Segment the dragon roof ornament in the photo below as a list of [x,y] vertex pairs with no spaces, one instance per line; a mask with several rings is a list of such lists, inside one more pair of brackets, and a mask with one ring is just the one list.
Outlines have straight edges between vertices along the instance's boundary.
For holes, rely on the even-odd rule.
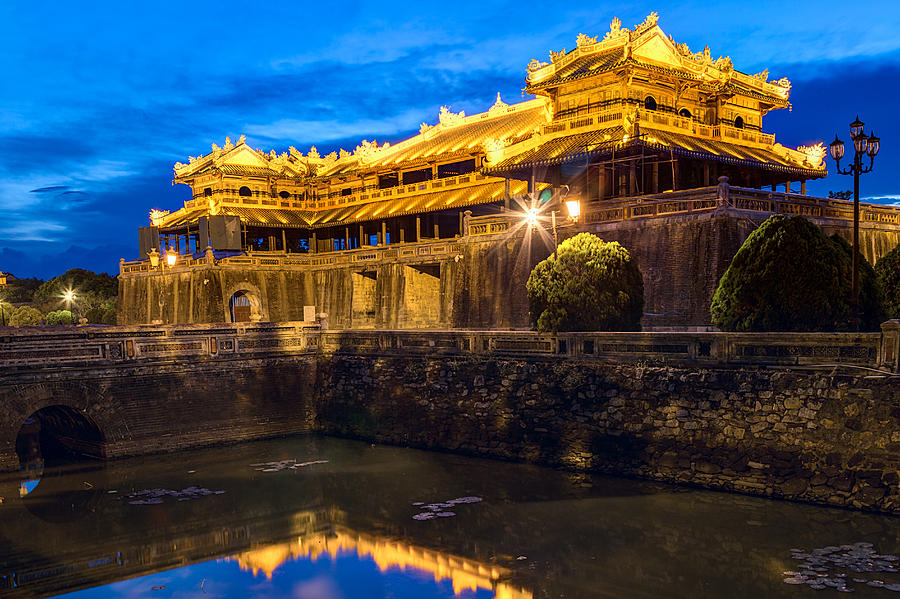
[[464,111],[460,111],[459,113],[452,113],[447,106],[442,106],[439,115],[439,124],[450,127],[460,124],[466,116]]

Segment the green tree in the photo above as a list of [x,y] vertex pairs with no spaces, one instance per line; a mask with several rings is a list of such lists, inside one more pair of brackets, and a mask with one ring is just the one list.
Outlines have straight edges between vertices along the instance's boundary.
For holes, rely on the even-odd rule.
[[896,319],[900,318],[900,244],[876,262],[874,269],[882,288],[886,317]]
[[[105,301],[117,297],[118,287],[117,278],[105,273],[98,274],[88,270],[76,268],[43,283],[35,290],[33,303],[46,312],[58,309],[62,307],[69,308],[78,316],[85,314]],[[71,290],[76,298],[68,305],[64,298],[66,292]]]
[[104,301],[92,307],[86,311],[84,315],[88,322],[94,324],[107,324],[112,325],[116,324],[117,312],[117,299],[113,298]]
[[10,318],[9,324],[13,326],[29,326],[40,325],[43,318],[42,312],[31,306],[21,306],[14,311]]
[[552,255],[534,267],[526,284],[532,321],[538,331],[618,331],[639,330],[644,301],[642,276],[636,262],[625,248],[616,242],[605,242],[591,233],[581,233],[562,242],[557,249],[556,256]]
[[41,279],[35,278],[27,278],[23,279],[17,278],[11,274],[7,277],[7,285],[3,288],[2,295],[4,301],[15,304],[26,303],[32,303],[35,291],[45,282]]
[[13,313],[15,309],[10,303],[0,301],[0,326],[6,325],[10,325],[10,320]]
[[67,310],[58,310],[50,312],[46,315],[46,323],[49,325],[75,325],[75,318],[71,311]]
[[[803,217],[772,216],[749,236],[732,260],[716,291],[710,308],[713,324],[722,330],[733,331],[821,331],[848,330],[852,326],[850,301],[851,275],[851,256],[845,241],[830,239],[815,225]],[[867,310],[862,319],[862,326],[868,329],[877,328],[880,310],[878,287],[864,273],[861,279],[861,308]],[[860,272],[865,273],[867,268],[862,264]]]

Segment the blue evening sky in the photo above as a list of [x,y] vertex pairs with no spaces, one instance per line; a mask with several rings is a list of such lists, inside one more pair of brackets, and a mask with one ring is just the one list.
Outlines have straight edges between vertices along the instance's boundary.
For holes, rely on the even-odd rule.
[[[488,109],[499,90],[506,102],[522,100],[526,64],[534,57],[546,61],[548,51],[574,48],[576,34],[602,35],[615,15],[629,28],[657,10],[663,30],[698,51],[708,44],[714,56],[730,55],[737,69],[752,74],[768,67],[771,79],[786,76],[793,82],[792,109],[770,113],[763,126],[787,146],[831,140],[837,131],[847,142],[847,124],[858,114],[883,140],[875,171],[862,179],[862,196],[896,204],[900,195],[894,172],[900,158],[900,124],[890,108],[900,89],[900,11],[893,2],[674,1],[605,3],[534,1],[380,2],[165,2],[82,2],[2,0],[0,8],[0,209],[0,270],[20,276],[51,277],[75,266],[116,273],[119,259],[137,257],[137,227],[147,224],[150,208],[177,210],[190,193],[186,186],[171,187],[172,163],[209,152],[210,144],[245,133],[251,146],[265,150],[354,148],[362,138],[392,141],[416,133],[421,122],[435,123],[440,105],[472,113]],[[851,188],[850,178],[832,175],[808,189],[819,195]]]

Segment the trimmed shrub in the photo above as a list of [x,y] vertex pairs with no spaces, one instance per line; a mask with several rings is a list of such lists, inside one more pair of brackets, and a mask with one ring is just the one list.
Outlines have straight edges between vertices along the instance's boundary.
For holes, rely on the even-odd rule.
[[43,318],[42,312],[30,306],[22,306],[15,310],[10,318],[9,324],[13,326],[31,326],[40,325]]
[[50,312],[46,315],[46,324],[55,326],[62,325],[75,325],[75,318],[71,311],[67,310],[58,310]]
[[[749,236],[732,260],[714,295],[710,310],[713,324],[725,331],[830,331],[851,329],[851,254],[845,241],[830,239],[814,224],[800,216],[791,217],[777,215],[771,217]],[[860,268],[860,306],[863,311],[861,326],[864,330],[877,330],[881,312],[878,286],[873,277],[864,274],[871,271],[863,256]]]
[[876,262],[874,270],[879,280],[883,293],[883,304],[887,318],[900,319],[900,244]]
[[526,285],[532,321],[537,330],[544,332],[553,331],[639,331],[644,301],[642,276],[636,262],[625,248],[616,242],[607,243],[591,233],[582,233],[564,241],[557,247],[556,257],[552,255],[535,266],[530,275]]

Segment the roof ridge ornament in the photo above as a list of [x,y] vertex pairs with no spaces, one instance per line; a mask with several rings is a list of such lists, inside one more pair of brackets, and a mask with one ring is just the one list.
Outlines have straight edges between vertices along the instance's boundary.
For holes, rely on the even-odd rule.
[[622,20],[615,16],[610,23],[610,31],[605,34],[603,41],[611,41],[619,39],[629,33],[628,28],[622,28]]
[[460,124],[466,116],[465,111],[461,111],[458,113],[451,112],[447,106],[441,106],[439,114],[439,124],[450,127]]
[[826,149],[822,142],[818,142],[817,144],[808,146],[798,146],[797,151],[805,154],[807,162],[812,166],[816,168],[822,168],[826,153]]
[[489,108],[488,113],[489,115],[493,115],[501,112],[505,112],[509,105],[502,101],[500,92],[498,92],[495,103]]
[[579,33],[576,39],[576,47],[580,48],[584,46],[589,46],[597,43],[597,36],[590,37],[583,33]]

